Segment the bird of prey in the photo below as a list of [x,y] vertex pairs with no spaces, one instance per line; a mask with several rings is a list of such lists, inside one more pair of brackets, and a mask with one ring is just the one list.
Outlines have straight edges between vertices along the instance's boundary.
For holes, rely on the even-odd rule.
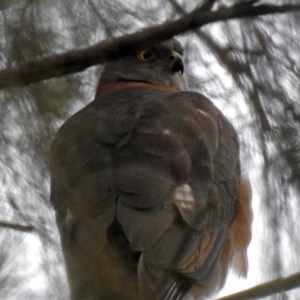
[[151,42],[133,47],[121,58],[105,63],[93,101],[66,121],[57,134],[50,149],[51,202],[55,209],[70,288],[72,300],[132,299],[176,300],[185,299],[203,299],[222,288],[230,266],[240,275],[247,275],[247,248],[251,238],[251,227],[252,215],[249,184],[241,176],[238,137],[233,127],[218,108],[206,97],[196,92],[189,91],[184,73],[183,48],[175,38],[162,43]]

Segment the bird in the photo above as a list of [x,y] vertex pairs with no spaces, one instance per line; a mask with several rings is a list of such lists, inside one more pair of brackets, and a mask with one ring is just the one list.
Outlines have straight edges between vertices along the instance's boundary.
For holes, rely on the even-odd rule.
[[51,181],[51,191],[50,200],[55,212],[72,300],[127,299],[151,299],[160,300],[205,299],[222,289],[230,267],[239,275],[246,276],[248,267],[247,250],[251,237],[252,210],[251,205],[251,188],[248,179],[242,174],[239,140],[234,127],[219,109],[205,96],[189,89],[183,57],[183,46],[176,38],[161,42],[151,41],[134,46],[120,57],[105,63],[96,88],[94,100],[68,119],[57,132],[49,151],[49,166]]

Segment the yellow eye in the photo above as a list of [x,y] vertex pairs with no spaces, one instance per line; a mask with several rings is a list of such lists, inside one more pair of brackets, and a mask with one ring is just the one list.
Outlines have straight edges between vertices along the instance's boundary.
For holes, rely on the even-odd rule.
[[144,62],[152,60],[154,57],[154,55],[152,51],[148,50],[143,50],[139,52],[137,56],[140,61]]

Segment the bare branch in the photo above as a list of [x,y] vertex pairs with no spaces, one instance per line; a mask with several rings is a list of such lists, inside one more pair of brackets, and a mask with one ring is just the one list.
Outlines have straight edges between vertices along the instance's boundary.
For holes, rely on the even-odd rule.
[[293,12],[300,10],[300,4],[294,5],[283,5],[279,6],[273,5],[253,5],[253,0],[245,3],[235,5],[231,7],[222,7],[215,11],[203,11],[203,9],[199,8],[175,21],[165,23],[161,25],[145,29],[136,33],[112,39],[106,40],[86,48],[72,51],[22,63],[10,69],[0,70],[0,89],[13,86],[21,86],[41,81],[47,79],[82,71],[91,66],[103,63],[103,62],[123,56],[135,45],[139,43],[144,43],[150,40],[162,41],[171,38],[176,35],[182,34],[188,31],[196,29],[210,23],[239,18],[254,17],[271,14]]
[[29,225],[22,225],[15,223],[9,223],[4,221],[0,221],[0,227],[5,228],[12,229],[17,231],[28,232],[32,232],[34,229],[34,227]]
[[275,294],[280,293],[294,289],[300,287],[300,272],[287,277],[277,279],[254,287],[225,297],[219,298],[216,300],[240,300],[259,299],[267,297]]
[[[249,75],[253,79],[251,70],[248,64],[242,64],[237,61],[232,59],[224,50],[224,49],[217,44],[212,38],[212,37],[203,31],[199,30],[194,33],[205,43],[215,55],[218,59],[218,60],[231,75],[234,79],[237,84],[241,87],[241,91],[244,93],[246,92],[243,86],[239,77],[239,73],[241,73],[242,70]],[[263,132],[270,132],[270,125],[258,97],[257,93],[257,89],[253,90],[248,92],[248,99],[251,100],[252,105],[260,122]],[[183,15],[186,13],[176,0],[168,0],[171,4],[178,14]],[[213,5],[213,1],[210,1],[211,6],[206,8],[210,10]],[[253,0],[253,4],[258,1]],[[240,72],[236,72],[239,68]]]

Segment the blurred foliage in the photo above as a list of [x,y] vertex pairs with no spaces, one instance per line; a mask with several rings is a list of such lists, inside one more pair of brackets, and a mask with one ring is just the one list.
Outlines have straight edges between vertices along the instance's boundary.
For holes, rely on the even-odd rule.
[[[255,221],[253,229],[254,246],[250,247],[250,274],[257,282],[289,274],[300,269],[299,253],[300,181],[300,106],[299,101],[300,89],[299,12],[283,15],[278,15],[231,21],[208,25],[200,30],[178,37],[186,47],[185,55],[186,67],[191,88],[208,96],[220,107],[237,128],[241,141],[243,167],[250,177],[254,195]],[[49,80],[23,88],[12,88],[0,92],[0,185],[0,220],[35,226],[35,233],[24,233],[0,228],[0,291],[1,299],[42,299],[66,299],[68,294],[58,233],[55,224],[54,215],[49,202],[49,177],[47,169],[47,152],[54,134],[65,119],[92,100],[99,72],[98,68],[92,68],[82,73]],[[24,61],[93,44],[103,39],[130,33],[142,28],[177,18],[202,4],[200,0],[163,1],[155,0],[136,1],[128,0],[86,0],[43,1],[37,0],[0,0],[0,68],[7,68]],[[273,299],[299,299],[300,293],[295,292],[271,297]],[[286,0],[268,1],[278,5],[294,2]],[[214,5],[225,5],[234,1],[220,1]]]

